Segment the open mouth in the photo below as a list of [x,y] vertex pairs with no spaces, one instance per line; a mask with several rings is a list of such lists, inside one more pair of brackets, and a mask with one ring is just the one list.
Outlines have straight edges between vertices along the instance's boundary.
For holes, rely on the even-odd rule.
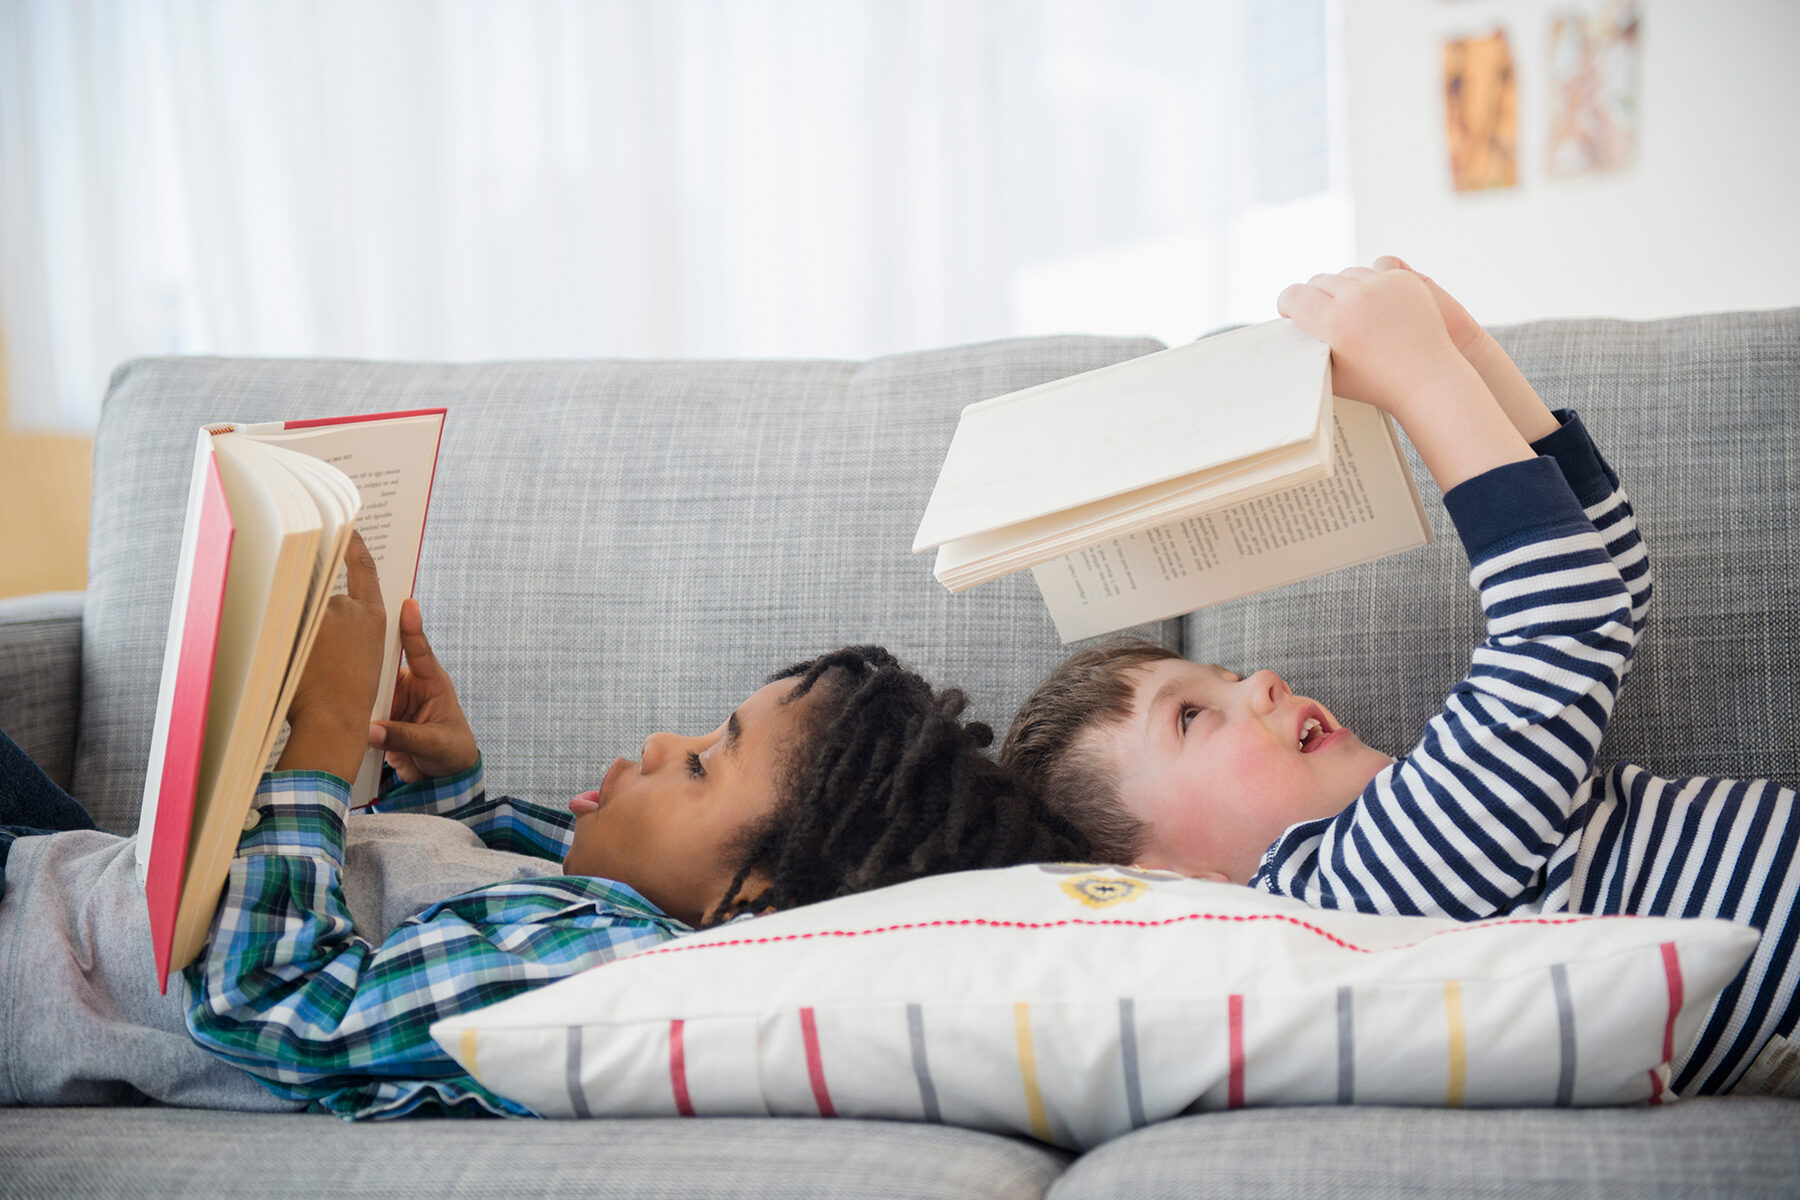
[[1308,713],[1302,722],[1297,735],[1297,747],[1300,752],[1306,754],[1315,753],[1334,740],[1344,730],[1331,726],[1321,711],[1315,710]]

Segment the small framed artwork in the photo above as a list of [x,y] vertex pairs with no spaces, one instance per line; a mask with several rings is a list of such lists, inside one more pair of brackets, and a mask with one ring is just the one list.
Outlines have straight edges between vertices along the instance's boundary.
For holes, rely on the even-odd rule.
[[1547,133],[1547,172],[1552,178],[1620,170],[1634,161],[1638,137],[1641,18],[1635,0],[1622,0],[1595,14],[1575,12],[1553,15],[1549,30],[1549,127]]
[[1451,39],[1444,44],[1443,64],[1446,123],[1452,182],[1457,192],[1514,187],[1517,182],[1517,88],[1513,57],[1505,31],[1498,28],[1486,35]]

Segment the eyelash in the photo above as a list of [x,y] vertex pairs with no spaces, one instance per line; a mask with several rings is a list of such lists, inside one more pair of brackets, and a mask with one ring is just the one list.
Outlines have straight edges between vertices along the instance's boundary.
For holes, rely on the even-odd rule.
[[706,776],[706,771],[697,753],[689,751],[686,756],[686,768],[691,777],[698,779]]
[[1178,715],[1178,726],[1181,733],[1185,734],[1191,725],[1193,720],[1198,718],[1205,710],[1202,706],[1188,705],[1182,705]]

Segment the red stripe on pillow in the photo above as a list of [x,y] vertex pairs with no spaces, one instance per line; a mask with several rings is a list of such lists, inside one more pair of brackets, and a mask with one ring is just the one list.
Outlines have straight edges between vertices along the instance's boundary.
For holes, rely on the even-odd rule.
[[827,1088],[823,1068],[814,1012],[812,1007],[804,1007],[799,1010],[809,1079],[815,1100],[821,1117],[835,1117],[836,1113]]
[[669,1045],[671,1086],[678,1115],[691,1117],[696,1115],[691,1103],[685,1069],[684,1022],[681,1018],[670,1021]]
[[1660,945],[1668,992],[1668,1013],[1665,1025],[1661,1065],[1651,1071],[1652,1091],[1650,1103],[1657,1104],[1662,1103],[1664,1089],[1661,1076],[1661,1068],[1673,1060],[1675,1049],[1675,1031],[1676,1021],[1684,1000],[1684,984],[1676,943],[1666,942]]
[[1674,942],[1666,942],[1660,946],[1668,984],[1669,1002],[1668,1014],[1664,1033],[1663,1058],[1665,1062],[1672,1061],[1675,1053],[1676,1020],[1684,1001],[1684,987],[1677,947]]
[[1244,997],[1240,994],[1230,994],[1228,998],[1229,1077],[1228,1088],[1228,1108],[1236,1109],[1244,1107],[1245,1073],[1244,1024]]

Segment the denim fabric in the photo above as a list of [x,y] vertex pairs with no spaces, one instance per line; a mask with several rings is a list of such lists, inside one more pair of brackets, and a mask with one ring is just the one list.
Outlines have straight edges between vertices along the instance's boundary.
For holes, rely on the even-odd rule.
[[12,844],[17,838],[78,829],[96,829],[97,825],[84,808],[52,780],[4,731],[0,729],[0,895],[4,895],[4,866]]

